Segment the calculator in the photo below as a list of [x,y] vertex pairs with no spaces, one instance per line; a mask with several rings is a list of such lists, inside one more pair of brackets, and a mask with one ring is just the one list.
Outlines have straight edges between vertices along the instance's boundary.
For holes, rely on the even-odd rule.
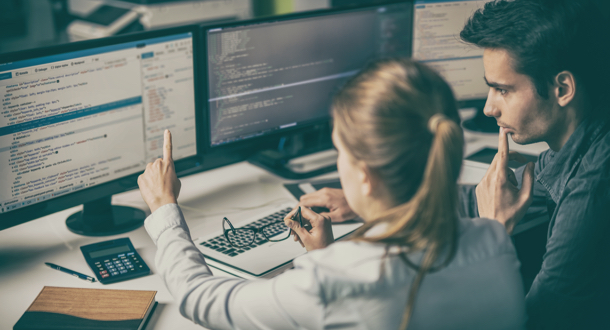
[[121,238],[119,239],[106,241],[83,246],[80,247],[85,259],[99,281],[103,284],[108,284],[126,280],[150,274],[150,270],[134,248],[129,238]]

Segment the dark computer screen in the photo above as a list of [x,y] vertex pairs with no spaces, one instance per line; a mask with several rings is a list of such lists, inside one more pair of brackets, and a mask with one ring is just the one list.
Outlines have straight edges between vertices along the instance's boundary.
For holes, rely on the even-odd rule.
[[[77,193],[143,171],[147,163],[162,155],[163,132],[166,128],[172,130],[174,145],[174,158],[178,160],[196,155],[195,104],[193,45],[192,31],[99,47],[95,47],[20,60],[0,63],[0,94],[2,98],[0,113],[0,213],[13,213],[18,209],[49,201],[65,195]],[[105,191],[110,194],[125,190],[127,186]],[[35,213],[22,216],[23,221]],[[0,228],[8,226],[0,222]]]
[[207,29],[208,102],[210,133],[210,146],[217,146],[293,128],[328,119],[331,96],[345,80],[354,75],[370,60],[381,57],[394,56],[409,56],[411,51],[412,3],[397,4],[331,12],[326,11],[304,17],[294,17]]

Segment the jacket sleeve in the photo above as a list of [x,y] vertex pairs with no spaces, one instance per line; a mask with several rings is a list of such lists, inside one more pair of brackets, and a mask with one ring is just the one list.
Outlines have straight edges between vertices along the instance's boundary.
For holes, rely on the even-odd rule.
[[581,178],[573,178],[568,184],[561,202],[557,205],[551,225],[542,267],[534,281],[526,298],[526,303],[530,319],[527,327],[534,329],[542,328],[555,329],[577,329],[610,328],[610,320],[607,316],[607,309],[609,305],[610,287],[608,280],[610,273],[610,241],[607,236],[610,231],[610,217],[608,213],[610,180],[589,180]]
[[[460,216],[472,218],[480,217],[478,210],[478,205],[476,195],[476,185],[458,185],[459,201],[459,207],[458,212]],[[547,210],[547,202],[548,194],[546,190],[537,180],[534,181],[533,196],[533,201],[520,223],[524,223],[530,220],[536,219],[542,216],[549,216]],[[534,173],[534,178],[536,178],[543,169],[550,150],[549,150],[542,153],[535,164]],[[525,164],[515,170],[515,175],[518,183],[518,187],[521,188],[522,184],[523,173],[525,169]]]
[[475,190],[477,185],[459,185],[458,190],[459,198],[458,213],[461,217],[468,218],[479,218],[478,207]]
[[[549,195],[545,187],[536,180],[541,171],[543,170],[551,152],[551,150],[547,150],[539,155],[538,160],[535,164],[534,171],[534,177],[533,198],[532,202],[523,218],[520,222],[521,225],[529,221],[545,216],[549,219],[547,204],[547,200],[550,199]],[[519,190],[522,186],[523,173],[525,169],[525,164],[515,170],[515,174],[518,184]]]

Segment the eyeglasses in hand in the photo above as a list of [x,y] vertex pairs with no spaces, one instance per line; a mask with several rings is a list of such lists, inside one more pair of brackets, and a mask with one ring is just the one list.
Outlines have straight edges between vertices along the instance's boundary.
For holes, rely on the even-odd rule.
[[[235,228],[229,220],[225,216],[223,219],[223,225],[224,235],[230,245],[237,248],[246,247],[252,245],[258,233],[262,233],[266,240],[273,242],[277,242],[285,240],[290,237],[291,230],[285,225],[284,221],[279,221],[268,224],[258,228],[253,227]],[[292,219],[298,218],[301,227],[303,227],[303,223],[302,219],[300,205],[297,211],[293,216]],[[227,225],[230,227],[227,230]]]

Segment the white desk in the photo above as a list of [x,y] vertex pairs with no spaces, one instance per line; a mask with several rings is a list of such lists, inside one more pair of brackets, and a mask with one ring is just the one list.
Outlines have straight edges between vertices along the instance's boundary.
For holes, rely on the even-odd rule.
[[[65,225],[65,219],[81,207],[76,207],[0,231],[0,329],[11,329],[44,286],[147,290],[158,290],[156,298],[159,304],[146,329],[202,329],[179,315],[178,307],[157,274],[154,258],[156,249],[143,227],[126,234],[99,238],[82,236],[71,233]],[[247,163],[244,162],[182,178],[182,189],[179,200],[194,238],[219,227],[223,216],[238,218],[294,198],[282,187],[283,180]],[[79,246],[106,240],[127,236],[152,271],[152,275],[123,282],[107,285],[86,282],[45,266],[43,262],[51,262],[85,274],[92,274],[80,251]],[[486,146],[497,147],[497,135],[478,135],[466,133],[467,155]],[[112,204],[127,205],[149,210],[135,190],[114,196]],[[466,166],[462,174],[462,183],[477,183],[485,172],[485,168]],[[517,146],[511,141],[511,149],[534,153],[547,149],[545,145]],[[337,177],[335,172],[320,178]]]
[[[11,329],[45,285],[50,286],[144,290],[158,290],[156,298],[159,303],[146,329],[202,329],[180,315],[177,306],[157,273],[154,258],[156,248],[143,227],[125,234],[106,237],[87,237],[74,234],[66,228],[65,219],[71,214],[82,208],[77,207],[53,214],[0,232],[0,329]],[[272,202],[297,201],[282,186],[282,180],[266,172],[244,162],[218,169],[193,175],[182,179],[183,186],[178,202],[184,206],[183,211],[190,227],[193,238],[221,227],[222,216],[237,217],[247,216],[249,212],[260,212],[264,207],[242,212],[239,208],[255,207]],[[79,248],[83,245],[126,236],[130,238],[135,248],[151,269],[152,275],[113,284],[89,283],[45,266],[43,262],[51,262],[88,275],[92,274]],[[148,210],[140,195],[138,189],[114,196],[113,204],[134,206],[144,210]]]

